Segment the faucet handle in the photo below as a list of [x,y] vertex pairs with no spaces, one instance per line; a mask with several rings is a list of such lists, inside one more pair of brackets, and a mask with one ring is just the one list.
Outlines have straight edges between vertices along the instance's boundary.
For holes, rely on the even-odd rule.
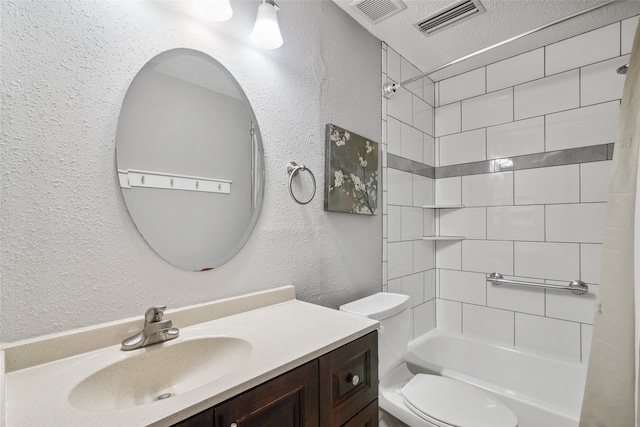
[[166,310],[167,306],[156,306],[148,309],[145,314],[145,321],[147,324],[161,321],[163,318],[164,311]]

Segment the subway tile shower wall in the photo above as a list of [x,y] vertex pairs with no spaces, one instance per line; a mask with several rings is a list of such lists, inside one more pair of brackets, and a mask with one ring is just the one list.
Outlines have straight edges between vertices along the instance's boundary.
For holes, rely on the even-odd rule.
[[[437,327],[503,345],[540,352],[568,360],[587,362],[591,338],[594,306],[598,288],[612,150],[625,77],[615,73],[616,68],[628,62],[638,16],[434,83],[426,77],[399,91],[395,97],[383,101],[383,254],[383,290],[411,295],[413,338]],[[589,283],[589,294],[578,297],[567,292],[518,287],[496,287],[486,282],[487,274],[496,271],[510,278],[543,283],[564,284],[577,278]],[[383,81],[401,82],[421,73],[389,46],[383,45]],[[463,235],[465,240],[422,240],[422,235]],[[463,205],[463,208],[423,209],[422,205]]]
[[[433,170],[436,161],[434,129],[434,81],[424,78],[399,90],[390,100],[383,98],[383,178],[383,228],[383,289],[393,292],[400,292],[410,296],[413,337],[423,334],[436,327],[436,273],[435,242],[422,240],[426,230],[434,230],[436,225],[434,212],[423,209],[423,205],[433,205],[435,188]],[[420,74],[419,70],[391,48],[383,44],[383,82],[391,81],[399,83]]]

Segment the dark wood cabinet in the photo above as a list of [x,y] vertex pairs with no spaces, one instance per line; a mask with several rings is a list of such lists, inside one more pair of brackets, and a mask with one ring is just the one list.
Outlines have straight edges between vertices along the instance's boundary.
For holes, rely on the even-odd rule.
[[178,427],[378,427],[378,383],[377,332],[373,332],[324,355],[214,407],[193,416],[173,426]]

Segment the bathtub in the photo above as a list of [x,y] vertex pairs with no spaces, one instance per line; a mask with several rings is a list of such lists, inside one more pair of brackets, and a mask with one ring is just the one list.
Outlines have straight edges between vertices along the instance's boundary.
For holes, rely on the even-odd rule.
[[586,376],[586,365],[559,360],[513,348],[490,344],[436,329],[410,342],[407,354],[407,365],[413,373],[431,373],[456,379],[479,387],[493,395],[512,409],[519,419],[519,427],[577,427],[580,413]]

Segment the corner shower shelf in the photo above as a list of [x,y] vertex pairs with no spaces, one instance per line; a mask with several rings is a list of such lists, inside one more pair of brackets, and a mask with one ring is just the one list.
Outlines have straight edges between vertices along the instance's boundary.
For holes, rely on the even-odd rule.
[[[425,236],[421,239],[428,241],[456,241],[463,240],[466,238],[463,236],[457,236],[435,235],[430,236]],[[423,205],[422,208],[425,209],[458,209],[465,207],[462,205]]]
[[432,236],[425,236],[421,239],[431,241],[452,241],[463,240],[466,238],[463,236],[447,236],[436,235]]

